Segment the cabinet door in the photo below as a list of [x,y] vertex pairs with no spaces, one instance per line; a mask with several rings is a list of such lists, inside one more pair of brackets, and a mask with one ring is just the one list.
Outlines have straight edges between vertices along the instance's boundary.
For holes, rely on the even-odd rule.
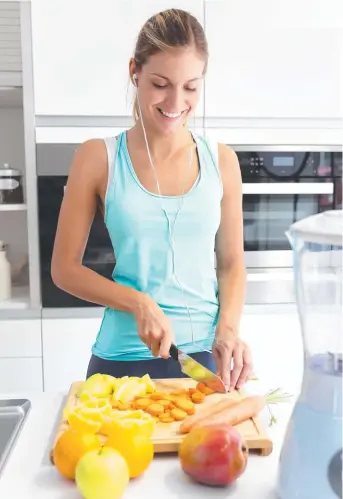
[[43,353],[44,391],[50,392],[54,392],[58,391],[67,392],[74,381],[81,381],[85,379],[89,360],[91,355],[91,349],[101,324],[102,317],[97,318],[67,319],[42,319]]
[[19,358],[0,358],[0,393],[5,395],[10,394],[11,395],[17,393],[22,395],[31,392],[40,392],[43,390],[42,383],[43,378],[42,375],[42,358]]
[[141,27],[150,16],[163,9],[174,7],[181,7],[195,14],[202,23],[203,17],[203,0],[101,0],[97,3],[78,0],[61,0],[57,2],[48,2],[44,0],[33,0],[32,7],[33,58],[35,104],[35,113],[39,115],[80,115],[131,116],[132,95],[128,90],[130,86],[128,69],[130,58],[133,54],[136,39]]
[[0,321],[0,358],[19,357],[41,357],[42,353],[41,344],[41,321],[36,319],[27,319],[23,320],[4,320]]
[[[284,3],[288,9],[283,10],[278,2],[263,1],[259,2],[247,1],[237,2],[233,0],[205,1],[206,30],[210,51],[210,59],[205,88],[205,117],[254,118],[338,118],[340,114],[340,85],[341,32],[334,14],[340,10],[337,0],[322,3],[321,8],[311,10],[312,0],[304,0],[300,3],[293,0]],[[336,10],[330,11],[330,6],[334,6]]]

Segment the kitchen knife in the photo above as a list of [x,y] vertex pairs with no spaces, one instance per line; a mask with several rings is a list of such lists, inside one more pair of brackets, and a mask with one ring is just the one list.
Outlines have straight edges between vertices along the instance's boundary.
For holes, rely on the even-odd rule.
[[223,382],[221,378],[208,369],[188,355],[178,349],[176,345],[172,344],[169,351],[172,358],[180,364],[182,372],[197,382],[201,382],[216,392],[226,393],[227,391]]

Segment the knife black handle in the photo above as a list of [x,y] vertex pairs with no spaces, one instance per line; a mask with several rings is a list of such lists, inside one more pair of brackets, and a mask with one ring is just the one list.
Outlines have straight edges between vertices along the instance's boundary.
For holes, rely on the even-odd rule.
[[178,361],[179,352],[178,349],[175,344],[171,344],[169,352],[174,361]]

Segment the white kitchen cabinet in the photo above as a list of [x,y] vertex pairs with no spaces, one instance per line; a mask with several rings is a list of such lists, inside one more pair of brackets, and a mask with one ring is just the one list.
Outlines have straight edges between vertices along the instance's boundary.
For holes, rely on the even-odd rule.
[[91,354],[91,349],[95,340],[101,324],[102,318],[77,318],[55,319],[42,319],[43,352],[44,392],[54,392],[58,391],[65,392],[69,390],[71,383],[85,379],[88,365]]
[[[141,27],[150,16],[161,10],[180,7],[194,13],[202,23],[203,17],[203,0],[100,0],[96,5],[92,2],[61,0],[57,2],[48,2],[44,0],[32,0],[32,24],[35,114],[40,115],[76,115],[131,116],[132,94],[128,93],[129,83],[129,60],[133,53],[136,39]],[[201,105],[196,116],[202,113]]]
[[334,0],[314,4],[313,0],[294,1],[284,2],[282,6],[279,2],[245,0],[238,2],[231,0],[207,0],[205,4],[205,25],[209,46],[210,58],[205,87],[205,116],[211,118],[339,118],[341,110],[340,105],[340,90],[341,86],[340,65],[342,50],[338,14],[341,10],[341,2]]
[[42,354],[41,341],[41,321],[37,319],[29,319],[21,320],[0,320],[0,392],[5,393],[18,392],[22,393],[36,391],[41,392],[43,389]]
[[42,358],[32,358],[18,357],[16,358],[0,358],[0,393],[9,394],[20,393],[20,394],[32,392],[43,392],[42,380],[43,382],[42,373]]
[[41,338],[41,321],[37,319],[29,319],[21,320],[0,320],[0,359],[5,358],[28,357],[42,357]]
[[0,2],[0,86],[13,86],[17,87],[22,85],[22,70],[21,47],[20,7],[20,2],[10,1]]

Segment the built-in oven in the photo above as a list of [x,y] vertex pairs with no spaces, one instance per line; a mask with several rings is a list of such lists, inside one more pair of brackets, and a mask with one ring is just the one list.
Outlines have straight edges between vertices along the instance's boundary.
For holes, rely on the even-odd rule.
[[328,146],[324,147],[312,146],[256,146],[234,146],[240,163],[243,185],[243,201],[244,245],[248,274],[247,303],[294,303],[292,253],[286,232],[292,223],[306,217],[327,210],[342,208],[342,150],[338,147]]

